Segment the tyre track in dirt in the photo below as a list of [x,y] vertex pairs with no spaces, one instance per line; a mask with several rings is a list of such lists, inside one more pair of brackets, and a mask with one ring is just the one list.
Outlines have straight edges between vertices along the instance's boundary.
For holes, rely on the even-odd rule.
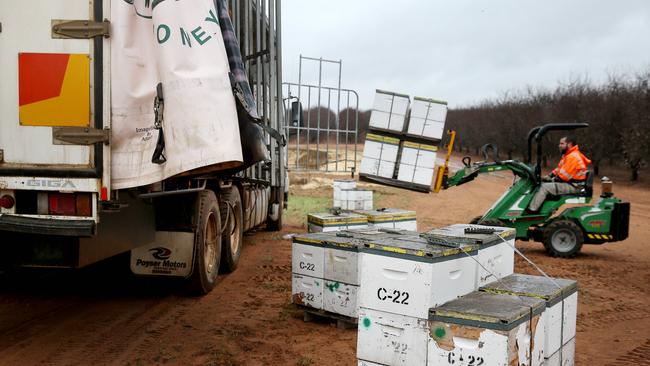
[[624,355],[617,358],[615,362],[611,363],[610,366],[650,366],[650,339],[647,339],[643,344],[635,348],[629,352]]

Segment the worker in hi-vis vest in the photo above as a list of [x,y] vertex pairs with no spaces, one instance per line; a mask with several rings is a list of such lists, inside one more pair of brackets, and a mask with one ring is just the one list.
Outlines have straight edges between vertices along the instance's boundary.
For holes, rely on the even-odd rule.
[[549,194],[554,195],[562,195],[579,193],[587,179],[588,165],[592,162],[586,156],[581,153],[575,136],[566,136],[560,139],[559,148],[562,154],[562,157],[557,167],[549,175],[542,177],[542,183],[528,206],[528,212],[537,212]]

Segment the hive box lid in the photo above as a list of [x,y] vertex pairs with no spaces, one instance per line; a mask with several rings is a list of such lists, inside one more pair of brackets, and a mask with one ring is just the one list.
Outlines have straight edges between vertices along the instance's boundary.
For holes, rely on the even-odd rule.
[[357,251],[366,241],[360,238],[356,238],[344,235],[339,232],[330,232],[326,233],[321,232],[317,233],[301,234],[294,236],[293,241],[295,243],[309,245],[328,247],[353,251]]
[[[434,229],[420,235],[431,242],[429,243],[453,246],[463,244],[474,244],[483,247],[494,245],[515,238],[516,232],[513,228],[497,227],[486,227],[478,225],[460,224],[456,224],[445,227]],[[466,228],[481,228],[494,229],[494,233],[465,233]]]
[[428,98],[416,96],[413,99],[415,100],[433,103],[438,104],[446,105],[448,104],[447,101],[437,100],[432,98]]
[[321,226],[337,226],[341,225],[362,224],[367,224],[367,217],[362,215],[346,212],[338,214],[328,213],[316,213],[308,214],[308,223],[309,223]]
[[538,315],[545,309],[545,301],[536,298],[503,294],[497,294],[482,292],[474,292],[428,311],[430,320],[495,330],[502,330],[507,331],[512,329],[524,322],[530,320],[531,314]]
[[355,210],[354,213],[358,213],[367,217],[369,222],[392,222],[397,221],[416,220],[416,213],[415,211],[392,208],[379,208],[381,209],[367,210]]
[[364,244],[360,251],[372,254],[394,257],[424,262],[436,262],[448,260],[452,260],[460,256],[476,255],[478,251],[478,246],[470,244],[463,244],[458,247],[448,247],[430,244],[424,239],[417,236],[402,235],[400,236],[381,237]]
[[480,291],[487,292],[509,294],[544,299],[549,307],[577,291],[578,286],[576,281],[567,279],[555,278],[549,279],[545,277],[522,274],[512,274],[498,281],[482,287],[481,286]]

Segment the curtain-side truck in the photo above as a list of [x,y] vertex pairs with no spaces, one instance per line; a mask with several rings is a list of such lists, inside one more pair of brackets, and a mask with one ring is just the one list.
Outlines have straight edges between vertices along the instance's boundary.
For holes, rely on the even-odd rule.
[[[110,6],[116,1],[136,2],[140,0],[36,0],[27,2],[0,1],[0,249],[0,267],[80,268],[130,250],[131,271],[140,275],[183,277],[194,293],[206,294],[214,287],[218,272],[232,272],[237,266],[242,248],[243,232],[266,223],[267,229],[280,230],[282,223],[282,211],[287,199],[287,179],[282,142],[270,133],[264,136],[270,159],[235,173],[218,173],[174,177],[143,187],[116,190],[111,188],[111,31]],[[261,120],[267,131],[280,131],[283,125],[284,109],[281,94],[282,74],[280,12],[281,0],[241,1],[229,0],[229,11]],[[66,75],[66,66],[81,69],[79,75]],[[151,6],[151,1],[142,1],[141,7]],[[42,70],[45,58],[48,70]]]

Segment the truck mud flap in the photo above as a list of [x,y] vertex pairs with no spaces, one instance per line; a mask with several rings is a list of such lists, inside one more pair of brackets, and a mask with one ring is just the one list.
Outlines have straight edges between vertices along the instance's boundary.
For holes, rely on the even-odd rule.
[[4,231],[21,233],[34,234],[63,236],[88,237],[95,235],[95,222],[88,220],[64,220],[37,218],[9,215],[0,215],[0,231]]

